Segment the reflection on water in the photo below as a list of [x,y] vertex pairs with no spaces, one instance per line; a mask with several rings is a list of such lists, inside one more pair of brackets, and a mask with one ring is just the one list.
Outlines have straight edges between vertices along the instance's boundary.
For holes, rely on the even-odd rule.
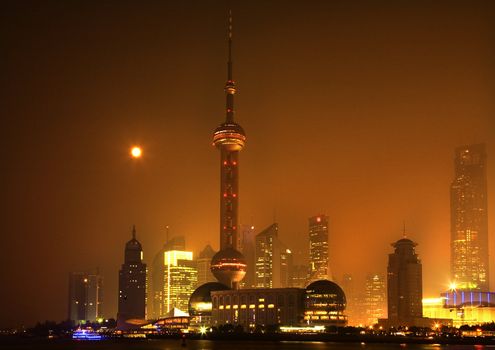
[[463,345],[414,344],[394,344],[372,343],[345,343],[323,342],[281,341],[276,342],[262,341],[220,341],[198,340],[187,340],[186,346],[182,346],[181,339],[168,339],[162,340],[122,341],[110,340],[97,342],[83,341],[72,341],[68,340],[58,341],[39,341],[27,340],[20,342],[4,344],[0,343],[0,349],[25,350],[29,350],[33,349],[40,350],[180,350],[248,350],[252,349],[261,350],[283,349],[292,350],[319,350],[323,349],[334,350],[445,350],[462,350],[483,349],[484,347],[478,347]]

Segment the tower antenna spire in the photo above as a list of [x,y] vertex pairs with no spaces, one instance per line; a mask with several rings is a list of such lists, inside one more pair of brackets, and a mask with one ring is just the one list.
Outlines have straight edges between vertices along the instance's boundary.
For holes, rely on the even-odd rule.
[[228,81],[232,81],[232,31],[232,12],[233,11],[229,10],[228,27]]
[[133,223],[132,234],[132,238],[135,239],[136,239],[136,229],[134,224]]
[[406,238],[406,224],[404,219],[403,222],[403,237]]
[[236,91],[235,83],[233,79],[232,68],[232,12],[233,11],[229,10],[228,25],[228,50],[227,73],[227,81],[225,86],[226,100],[226,123],[234,123],[234,95]]

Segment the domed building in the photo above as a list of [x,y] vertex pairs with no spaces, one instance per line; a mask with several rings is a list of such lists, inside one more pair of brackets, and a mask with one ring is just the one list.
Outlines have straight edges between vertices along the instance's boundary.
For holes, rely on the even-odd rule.
[[202,285],[195,290],[192,294],[189,300],[189,314],[191,318],[191,323],[199,325],[206,324],[208,325],[211,324],[212,308],[212,299],[211,292],[218,291],[229,290],[228,287],[218,282],[209,282]]
[[304,305],[305,310],[304,315],[305,322],[309,325],[322,325],[345,326],[347,323],[347,317],[344,313],[346,306],[346,298],[342,289],[334,282],[327,280],[319,280],[312,283],[306,287]]

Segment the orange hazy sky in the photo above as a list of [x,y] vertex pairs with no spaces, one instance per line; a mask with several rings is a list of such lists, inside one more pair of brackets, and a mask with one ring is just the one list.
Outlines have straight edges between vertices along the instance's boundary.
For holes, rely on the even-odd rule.
[[[1,82],[1,221],[2,229],[0,326],[27,324],[46,319],[61,320],[67,317],[68,272],[98,268],[105,279],[104,315],[116,317],[118,269],[123,260],[123,249],[134,223],[148,264],[165,241],[165,225],[171,226],[171,235],[185,235],[187,247],[196,252],[208,243],[219,249],[219,153],[211,145],[212,131],[224,118],[224,84],[226,77],[226,18],[229,6],[226,1],[95,1],[73,2],[47,1],[4,1],[0,13]],[[401,237],[403,221],[423,263],[424,296],[437,296],[449,282],[449,187],[453,177],[454,147],[465,144],[486,142],[488,160],[490,255],[495,255],[495,71],[495,10],[490,1],[367,1],[268,1],[232,2],[234,29],[234,75],[238,88],[235,119],[246,129],[247,143],[240,157],[240,219],[260,230],[277,220],[280,237],[294,252],[301,263],[308,251],[307,217],[323,212],[330,217],[330,266],[337,281],[347,272],[360,279],[369,272],[385,273],[391,243]],[[129,146],[141,144],[144,156],[137,161],[129,159]],[[491,259],[491,282],[495,288],[495,265]]]

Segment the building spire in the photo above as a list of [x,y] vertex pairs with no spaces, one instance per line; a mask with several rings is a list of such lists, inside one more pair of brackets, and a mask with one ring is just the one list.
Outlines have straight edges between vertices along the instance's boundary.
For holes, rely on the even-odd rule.
[[232,12],[233,11],[229,10],[228,29],[228,80],[231,81],[232,79]]
[[133,225],[132,232],[132,239],[134,239],[135,241],[136,237],[136,230],[135,225]]
[[406,238],[406,224],[404,219],[403,222],[403,238]]
[[233,80],[232,71],[232,12],[233,11],[229,10],[228,27],[228,50],[227,73],[227,81],[225,86],[226,100],[226,123],[233,123],[234,119],[234,103],[233,98],[236,91],[235,84]]

